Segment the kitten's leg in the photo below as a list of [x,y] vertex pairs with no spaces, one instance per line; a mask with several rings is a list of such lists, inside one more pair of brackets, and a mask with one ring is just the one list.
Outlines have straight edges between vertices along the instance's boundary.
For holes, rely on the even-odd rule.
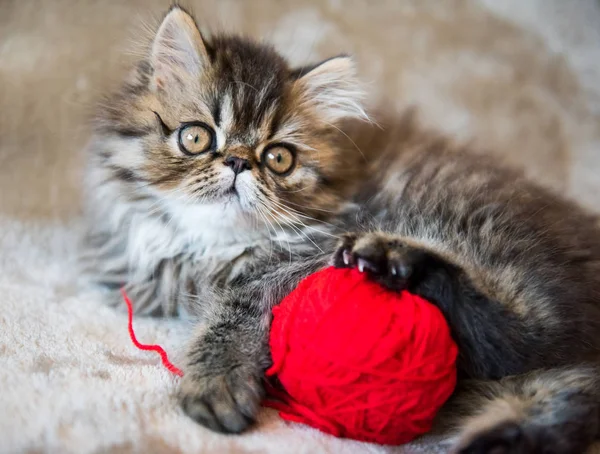
[[212,295],[211,301],[206,301],[212,310],[208,317],[207,326],[199,328],[188,350],[185,371],[180,390],[181,405],[186,413],[197,422],[215,431],[227,433],[239,433],[252,423],[258,411],[263,392],[262,376],[270,361],[267,342],[268,336],[269,314],[267,309],[260,306],[260,296],[236,291],[219,295]]
[[188,356],[180,392],[181,405],[186,413],[197,422],[216,431],[227,433],[240,433],[255,420],[264,391],[263,380],[264,372],[271,363],[268,341],[272,307],[293,289],[302,278],[326,264],[327,257],[319,256],[290,264],[273,265],[270,270],[267,263],[256,276],[245,276],[231,283],[226,291],[208,292],[199,296],[199,302],[204,309],[203,319],[205,323],[194,337],[188,350]]
[[566,454],[584,452],[598,436],[600,427],[600,368],[583,366],[576,368],[539,371],[516,377],[508,377],[500,381],[468,382],[462,384],[464,391],[459,390],[439,415],[442,423],[444,419],[453,420],[462,419],[459,440],[454,452],[465,454],[541,453]]

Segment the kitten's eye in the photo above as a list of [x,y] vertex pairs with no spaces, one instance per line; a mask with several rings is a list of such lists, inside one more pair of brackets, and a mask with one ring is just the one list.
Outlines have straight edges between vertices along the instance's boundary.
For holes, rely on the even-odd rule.
[[277,174],[283,175],[291,171],[295,162],[295,154],[289,146],[279,145],[275,145],[268,148],[263,152],[262,159],[263,163],[272,171]]
[[178,141],[181,151],[189,155],[196,155],[207,151],[211,149],[213,145],[214,135],[213,131],[206,125],[198,123],[183,126],[179,131]]

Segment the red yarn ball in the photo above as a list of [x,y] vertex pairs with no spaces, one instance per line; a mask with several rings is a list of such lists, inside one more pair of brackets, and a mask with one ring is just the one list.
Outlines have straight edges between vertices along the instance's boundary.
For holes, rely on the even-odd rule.
[[416,295],[387,291],[356,270],[327,268],[308,277],[274,309],[270,338],[273,365],[266,374],[270,376],[276,375],[285,389],[285,394],[273,391],[279,402],[270,401],[269,405],[278,409],[282,418],[306,424],[336,436],[384,444],[403,444],[430,430],[436,413],[453,392],[456,382],[456,359],[458,350],[450,335],[449,327],[439,309]]

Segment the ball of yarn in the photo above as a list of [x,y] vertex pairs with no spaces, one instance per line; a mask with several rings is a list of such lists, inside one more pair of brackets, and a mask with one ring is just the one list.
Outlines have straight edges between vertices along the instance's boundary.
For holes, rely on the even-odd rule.
[[430,430],[436,413],[453,392],[456,382],[456,366],[457,348],[451,337],[449,327],[438,308],[418,296],[405,292],[397,293],[386,290],[356,270],[327,268],[309,276],[274,309],[270,338],[273,365],[267,372],[267,376],[276,376],[285,391],[275,393],[279,402],[270,402],[284,419],[306,424],[336,436],[384,444],[403,444]]

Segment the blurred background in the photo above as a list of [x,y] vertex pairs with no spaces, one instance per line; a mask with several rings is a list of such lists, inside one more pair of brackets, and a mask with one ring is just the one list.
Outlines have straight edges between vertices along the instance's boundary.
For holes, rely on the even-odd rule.
[[[203,27],[242,33],[271,42],[297,65],[348,51],[357,57],[363,79],[368,83],[371,105],[385,104],[397,111],[416,104],[426,125],[440,129],[526,168],[536,179],[599,209],[600,174],[600,3],[594,0],[392,0],[369,1],[349,0],[252,0],[201,0],[185,2],[195,13]],[[137,38],[158,21],[170,2],[164,0],[0,0],[0,212],[22,216],[69,216],[78,210],[82,150],[88,134],[87,115],[96,96],[118,83],[130,62]]]
[[[168,10],[169,0],[0,0],[0,362],[0,401],[0,452],[121,453],[236,453],[327,452],[335,454],[433,452],[431,446],[390,449],[342,441],[283,424],[274,414],[261,414],[260,429],[238,438],[222,437],[198,427],[177,409],[175,380],[158,366],[157,359],[131,348],[124,315],[104,306],[100,298],[78,290],[77,237],[80,227],[83,150],[89,135],[89,117],[96,98],[119,83],[139,47],[138,43]],[[188,0],[183,5],[192,8],[202,28],[248,34],[271,43],[298,66],[343,52],[354,53],[369,91],[370,107],[398,112],[416,106],[424,124],[521,168],[541,183],[600,212],[600,1],[588,0]],[[187,336],[176,321],[138,319],[136,330],[141,340],[163,344],[178,364],[177,354]]]

